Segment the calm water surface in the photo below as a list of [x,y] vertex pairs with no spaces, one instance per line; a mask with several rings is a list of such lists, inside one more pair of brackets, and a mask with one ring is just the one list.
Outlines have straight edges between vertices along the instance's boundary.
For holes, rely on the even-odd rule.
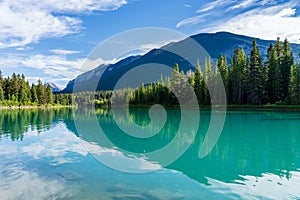
[[[201,117],[199,129],[190,147],[176,162],[164,167],[157,161],[142,155],[161,148],[168,144],[175,137],[180,121],[180,110],[167,110],[167,121],[158,134],[149,138],[134,138],[125,133],[116,125],[116,121],[130,131],[132,125],[124,115],[122,109],[114,114],[107,110],[96,110],[97,123],[101,126],[106,137],[112,143],[108,143],[98,134],[98,128],[92,125],[94,113],[88,110],[75,112],[76,119],[83,123],[83,131],[78,132],[77,125],[74,121],[74,116],[71,109],[54,109],[52,110],[0,110],[0,199],[110,199],[114,200],[129,199],[139,200],[180,199],[300,199],[300,113],[260,112],[250,112],[228,111],[224,128],[218,142],[206,158],[200,159],[198,155],[209,124],[211,115],[209,111],[201,111]],[[152,172],[132,174],[118,171],[99,162],[99,158],[115,162],[117,166],[128,168],[132,166],[145,170],[156,169]],[[147,126],[150,122],[148,110],[142,109],[136,109],[130,111],[130,119],[140,126]],[[193,139],[186,126],[186,134],[178,144]],[[193,125],[196,112],[190,111],[190,120]],[[131,155],[127,152],[135,152],[142,156]],[[156,130],[155,123],[150,129]]]

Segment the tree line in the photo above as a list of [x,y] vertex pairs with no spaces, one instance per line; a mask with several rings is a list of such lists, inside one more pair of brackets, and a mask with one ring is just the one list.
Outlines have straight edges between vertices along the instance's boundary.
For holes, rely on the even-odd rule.
[[[37,85],[33,84],[30,86],[24,75],[17,75],[14,73],[11,77],[3,78],[0,71],[0,103],[3,105],[41,105],[54,104],[69,105],[73,104],[82,105],[92,105],[110,107],[112,104],[117,105],[124,105],[127,101],[132,105],[148,105],[152,104],[173,105],[178,105],[181,98],[181,103],[189,104],[191,99],[191,91],[194,92],[200,105],[210,105],[212,94],[217,97],[224,85],[227,103],[231,105],[252,105],[281,104],[294,105],[300,103],[300,63],[295,63],[292,49],[287,39],[282,42],[278,37],[276,43],[269,46],[266,57],[264,61],[255,39],[253,40],[252,49],[248,56],[242,47],[235,49],[229,65],[226,57],[222,55],[217,59],[215,66],[213,66],[211,59],[207,58],[204,63],[203,71],[198,61],[195,71],[189,71],[184,73],[176,63],[171,77],[162,77],[157,82],[144,84],[135,89],[129,88],[113,91],[82,92],[71,94],[57,94],[53,95],[49,84],[44,84],[39,80]],[[223,82],[218,81],[217,77],[221,77]]]
[[[153,104],[172,105],[178,105],[181,98],[181,103],[188,104],[191,98],[191,91],[194,92],[200,105],[211,105],[211,96],[214,95],[218,102],[218,96],[223,85],[226,93],[226,100],[229,105],[257,105],[276,104],[295,105],[300,103],[300,63],[295,63],[292,49],[287,39],[282,42],[278,37],[276,43],[269,46],[265,60],[264,61],[255,39],[253,40],[251,53],[247,56],[243,48],[239,48],[235,49],[229,65],[226,57],[221,54],[213,67],[211,59],[207,58],[204,63],[203,70],[198,61],[195,71],[189,71],[184,73],[176,63],[171,77],[161,77],[157,82],[144,84],[135,89],[128,88],[112,91],[83,92],[74,94],[76,103],[80,105],[85,105],[92,104],[109,107],[113,104],[120,106],[129,101],[130,105],[149,105]],[[221,77],[223,82],[219,82],[217,77]]]
[[0,105],[5,106],[17,106],[30,105],[34,106],[35,105],[53,105],[55,104],[68,105],[72,104],[72,100],[71,95],[67,94],[53,94],[50,85],[45,83],[43,84],[41,80],[38,80],[37,84],[32,83],[31,85],[26,80],[24,74],[20,75],[20,74],[13,73],[11,77],[5,77],[4,79],[0,70]]
[[[235,49],[229,65],[225,56],[221,55],[217,60],[214,69],[210,59],[205,60],[203,71],[198,61],[195,71],[190,71],[186,73],[180,71],[179,66],[175,64],[172,76],[161,80],[153,84],[143,85],[134,91],[130,101],[133,105],[158,103],[168,105],[179,104],[172,90],[179,91],[179,95],[185,96],[187,104],[191,94],[187,94],[186,78],[193,88],[200,105],[207,105],[211,104],[211,93],[218,93],[218,90],[222,87],[217,80],[218,75],[222,78],[226,93],[227,99],[227,103],[231,105],[243,105],[290,104],[292,105],[300,103],[300,63],[295,63],[291,46],[287,39],[283,42],[278,38],[275,44],[270,44],[265,61],[263,60],[255,39],[253,40],[252,49],[248,57],[243,48],[239,48]],[[210,86],[210,92],[208,89],[208,83]]]
[[6,138],[10,137],[12,141],[19,140],[23,140],[25,132],[36,130],[39,133],[46,130],[50,130],[50,126],[54,121],[58,121],[63,118],[67,121],[72,117],[72,108],[52,108],[50,109],[23,109],[1,110],[0,121],[0,138]]

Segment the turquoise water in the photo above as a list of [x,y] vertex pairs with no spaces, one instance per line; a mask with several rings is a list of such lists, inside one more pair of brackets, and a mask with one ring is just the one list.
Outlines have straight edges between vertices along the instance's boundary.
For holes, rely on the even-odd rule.
[[[181,110],[172,109],[166,110],[167,118],[161,130],[159,120],[152,124],[147,109],[135,109],[130,111],[130,118],[126,117],[123,110],[117,110],[113,116],[111,111],[105,110],[97,110],[96,114],[89,110],[77,111],[73,113],[71,109],[55,109],[51,110],[1,110],[0,121],[0,199],[136,199],[241,199],[300,199],[300,113],[227,111],[225,124],[222,132],[211,152],[205,158],[199,158],[199,153],[209,126],[211,115],[210,111],[201,111],[199,127],[198,131],[193,134],[194,126],[198,125],[196,111],[190,110],[188,119],[190,126],[184,127],[180,140],[175,140],[180,123]],[[136,125],[142,126],[141,135],[146,134],[143,130],[147,128],[158,133],[150,137],[141,138],[130,135],[133,126],[130,120],[134,121]],[[174,147],[170,155],[162,155],[162,157],[151,157],[149,153],[159,151],[174,140]],[[163,160],[178,154],[184,144],[191,144],[185,152],[175,161],[165,166]],[[130,171],[135,173],[123,172]]]

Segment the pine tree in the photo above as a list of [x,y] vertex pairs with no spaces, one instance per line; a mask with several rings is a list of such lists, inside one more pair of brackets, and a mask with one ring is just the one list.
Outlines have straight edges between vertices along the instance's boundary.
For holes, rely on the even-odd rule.
[[290,72],[291,68],[294,64],[294,62],[292,50],[289,43],[287,39],[285,39],[283,47],[283,56],[282,61],[280,66],[281,76],[281,81],[282,79],[281,86],[282,86],[281,89],[282,95],[281,97],[283,101],[287,98],[288,94],[288,90],[290,79]]
[[0,86],[0,104],[4,99],[4,92],[2,86]]
[[194,81],[194,91],[198,100],[199,105],[204,103],[204,93],[203,82],[203,78],[201,70],[200,64],[198,61],[196,68],[194,78],[195,76]]
[[300,102],[300,67],[298,64],[297,66],[293,65],[291,68],[290,73],[291,71],[290,76],[289,90],[288,97],[288,103],[293,104],[299,104]]
[[19,77],[14,73],[13,73],[11,81],[11,100],[16,101],[18,101],[19,84]]
[[3,84],[3,79],[1,69],[0,71],[0,101],[1,103],[4,99],[4,95]]
[[45,103],[48,104],[53,104],[54,100],[52,90],[50,84],[47,84],[45,91]]
[[31,89],[31,102],[34,103],[38,103],[37,88],[38,87],[34,84],[32,84]]
[[212,66],[211,59],[209,58],[207,59],[205,59],[204,66],[203,83],[203,94],[204,98],[203,100],[205,105],[209,105],[211,102],[209,87],[212,91],[214,87],[214,82]]
[[24,74],[22,74],[21,79],[19,81],[19,87],[18,96],[18,100],[20,104],[25,105],[28,101],[28,96],[26,95],[28,95],[27,91],[28,93],[26,86],[25,78]]
[[275,48],[276,50],[279,63],[280,66],[281,62],[281,61],[283,57],[283,48],[282,43],[279,37],[277,37],[276,44],[275,43]]
[[274,103],[280,100],[281,92],[281,75],[279,63],[278,59],[278,54],[276,48],[272,45],[270,45],[270,47],[268,50],[268,59],[266,63],[266,78],[265,82],[266,94],[266,102],[274,104],[272,103]]
[[261,105],[263,101],[263,89],[264,91],[263,82],[263,73],[261,57],[257,44],[255,39],[254,38],[253,44],[253,48],[251,52],[250,58],[249,71],[249,102],[252,104]]
[[243,49],[235,49],[234,54],[229,71],[229,81],[228,85],[229,89],[228,88],[229,94],[229,103],[234,104],[242,104],[246,103],[248,92],[247,94],[248,73],[248,59]]
[[11,92],[12,88],[11,90],[12,86],[11,88],[12,83],[10,77],[8,76],[5,80],[4,78],[3,85],[4,95],[4,99],[9,100],[11,100]]
[[3,87],[3,82],[2,71],[0,69],[0,87]]
[[176,94],[177,99],[175,98],[173,99],[173,103],[174,105],[178,104],[178,101],[181,100],[181,103],[187,103],[187,101],[191,99],[191,96],[190,91],[191,87],[189,85],[188,80],[183,71],[179,71],[179,67],[177,63],[176,65],[175,63],[172,76],[170,81],[171,85],[171,91],[175,94]]
[[42,84],[41,80],[38,80],[37,89],[38,103],[41,105],[45,104],[45,91],[43,83]]
[[220,56],[217,61],[217,68],[224,83],[224,86],[228,85],[227,84],[228,78],[228,74],[227,61],[225,56],[221,55]]

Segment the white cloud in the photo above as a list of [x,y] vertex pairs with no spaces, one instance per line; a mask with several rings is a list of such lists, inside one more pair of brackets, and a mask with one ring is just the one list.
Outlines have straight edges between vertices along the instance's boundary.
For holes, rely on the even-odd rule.
[[22,168],[24,166],[19,166],[20,161],[19,163],[7,165],[2,165],[0,162],[0,188],[1,186],[0,195],[2,200],[7,199],[66,199],[70,198],[77,193],[75,189],[70,189],[67,184],[61,181],[56,179],[52,180],[51,179],[40,176],[37,172],[33,171],[28,171]]
[[228,190],[232,193],[241,197],[245,199],[293,199],[300,196],[300,191],[299,189],[300,185],[299,181],[300,173],[296,171],[294,172],[290,172],[291,178],[281,177],[274,174],[268,173],[264,173],[259,176],[254,177],[249,175],[240,177],[244,181],[236,180],[236,183],[225,183],[218,180],[213,180],[215,179],[208,178],[208,182],[215,190],[220,191]]
[[250,11],[233,17],[229,20],[225,22],[223,21],[210,27],[202,29],[202,31],[207,32],[227,31],[239,34],[247,35],[264,39],[273,40],[277,38],[275,37],[288,38],[290,42],[299,43],[300,21],[300,16],[295,16],[296,10],[289,4],[282,5],[278,5],[267,8],[257,8]]
[[233,0],[217,0],[206,4],[196,11],[199,15],[192,17],[187,18],[182,20],[176,24],[176,28],[178,28],[184,26],[191,26],[205,21],[205,17],[212,15],[213,14],[208,11],[211,11],[217,8],[223,8],[223,7],[236,1],[237,0],[231,1]]
[[[73,163],[78,162],[78,159],[68,155],[69,151],[75,153],[81,156],[86,156],[88,153],[77,136],[71,132],[67,131],[61,131],[62,129],[66,129],[66,125],[63,123],[59,123],[49,131],[50,135],[45,135],[37,142],[33,142],[29,145],[20,147],[20,151],[25,155],[32,157],[34,159],[38,160],[46,158],[50,159],[50,164],[54,166],[60,165],[66,163]],[[63,136],[64,140],[60,140]],[[29,137],[28,135],[25,136]]]
[[77,54],[81,52],[79,51],[71,50],[59,49],[54,49],[49,51],[55,54],[62,55]]
[[63,0],[65,1],[57,0],[49,0],[45,1],[35,0],[27,0],[28,4],[33,5],[37,5],[37,3],[39,3],[39,7],[43,9],[45,9],[56,12],[65,13],[72,13],[76,12],[77,13],[88,12],[97,11],[95,10],[102,11],[115,10],[127,3],[126,0],[87,0],[83,1],[81,0]]
[[[30,83],[34,83],[39,79],[45,82],[52,82],[58,85],[59,87],[64,88],[67,82],[71,80],[80,74],[87,71],[95,68],[102,64],[110,64],[114,63],[118,61],[117,59],[109,60],[104,60],[100,58],[92,60],[85,58],[67,59],[66,55],[73,52],[63,52],[66,50],[54,51],[61,54],[55,54],[47,55],[41,54],[29,55],[31,56],[23,55],[9,54],[0,56],[0,66],[5,66],[4,72],[7,74],[10,74],[18,68],[26,69],[25,75]],[[11,73],[6,72],[10,68]],[[38,73],[34,73],[34,71],[38,71]],[[27,72],[29,75],[27,78]]]
[[204,21],[204,19],[205,15],[200,15],[198,16],[187,18],[181,21],[176,24],[176,28],[178,28],[184,26],[189,25],[189,26],[197,24]]
[[98,58],[94,60],[86,59],[85,58],[82,62],[81,72],[85,72],[86,71],[91,70],[99,66],[99,65],[103,65],[104,63],[104,65],[111,64],[115,63],[119,61],[119,59],[107,60],[103,60],[102,58]]
[[277,14],[275,15],[278,17],[291,17],[295,15],[296,11],[296,9],[288,8],[282,10]]
[[103,147],[95,143],[82,140],[82,143],[84,146],[88,151],[90,153],[97,159],[104,164],[112,168],[113,169],[120,170],[126,172],[131,172],[136,173],[140,172],[155,171],[163,168],[159,165],[160,164],[150,162],[145,159],[147,158],[141,157],[136,157],[138,156],[128,154],[117,149],[114,149]]
[[285,38],[294,43],[300,43],[300,38],[299,34],[300,30],[300,17],[296,11],[296,7],[299,6],[299,2],[293,0],[287,1],[261,0],[250,0],[236,1],[238,0],[230,1],[224,1],[216,0],[205,5],[197,11],[198,15],[184,19],[177,23],[176,27],[179,28],[185,26],[192,26],[197,25],[201,27],[200,32],[213,32],[226,31],[238,34],[246,35],[263,39],[273,40],[278,37]]
[[209,11],[215,9],[216,7],[220,7],[229,3],[233,2],[235,1],[221,0],[218,0],[211,2],[205,5],[201,8],[198,11],[197,9],[197,13],[200,13]]
[[233,6],[228,9],[228,10],[232,10],[237,9],[246,8],[254,4],[255,2],[256,4],[256,0],[245,0],[243,1],[239,4]]
[[[66,14],[79,13],[89,13],[93,11],[101,11],[114,10],[127,3],[126,0],[89,0],[85,1],[77,0],[47,0],[43,1],[39,0],[29,0],[17,1],[4,0],[0,2],[0,48],[19,47],[27,45],[31,43],[38,42],[40,39],[45,38],[62,37],[74,33],[78,33],[82,28],[82,22],[79,18],[67,16]],[[56,15],[58,13],[61,15]]]

